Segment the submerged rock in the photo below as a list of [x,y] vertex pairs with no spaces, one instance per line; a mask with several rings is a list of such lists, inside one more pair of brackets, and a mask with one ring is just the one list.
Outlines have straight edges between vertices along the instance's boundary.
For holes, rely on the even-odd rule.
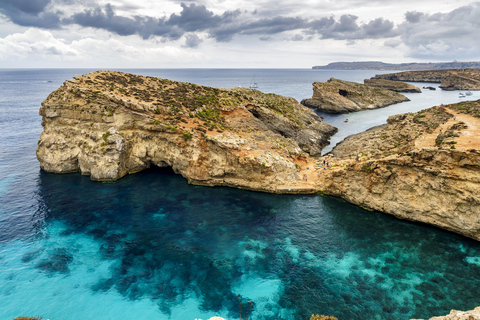
[[314,108],[327,113],[346,113],[379,108],[405,101],[410,101],[407,97],[393,91],[342,80],[331,78],[326,83],[318,82],[313,82],[313,95],[311,99],[304,99],[301,103],[308,107]]

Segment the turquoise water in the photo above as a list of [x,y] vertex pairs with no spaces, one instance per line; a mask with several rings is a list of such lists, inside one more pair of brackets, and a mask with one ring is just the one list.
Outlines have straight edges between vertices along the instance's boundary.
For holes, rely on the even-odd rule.
[[[114,183],[93,182],[81,174],[58,175],[41,172],[35,157],[36,142],[41,131],[38,109],[41,101],[63,81],[87,70],[2,70],[0,74],[0,127],[2,134],[0,147],[0,319],[10,319],[22,315],[37,315],[50,319],[206,319],[216,315],[231,319],[240,319],[239,300],[243,303],[242,318],[250,300],[249,319],[308,319],[312,313],[330,314],[342,319],[405,319],[445,314],[451,309],[470,309],[480,304],[480,244],[466,238],[427,226],[399,220],[383,214],[363,210],[338,199],[318,195],[306,196],[273,195],[226,188],[209,188],[188,185],[184,179],[168,170],[151,170],[128,176]],[[137,73],[168,74],[168,78],[212,85],[237,83],[244,78],[247,86],[253,72],[261,86],[269,79],[260,70],[138,70]],[[323,73],[316,74],[309,70],[267,70],[273,79],[290,80],[276,86],[279,91],[296,91],[289,84],[299,81],[311,95],[311,77],[329,77]],[[422,99],[443,99],[441,91],[429,98],[418,95],[409,108],[423,108]],[[356,72],[344,73],[345,80],[367,77],[368,73]],[[367,119],[383,117],[392,110],[387,108],[363,117]],[[359,130],[355,119],[340,131]],[[359,120],[362,114],[347,116]],[[325,119],[341,119],[342,115]]]

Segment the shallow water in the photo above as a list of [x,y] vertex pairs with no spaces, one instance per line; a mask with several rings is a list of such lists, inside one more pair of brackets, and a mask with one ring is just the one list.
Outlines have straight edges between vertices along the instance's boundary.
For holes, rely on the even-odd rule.
[[[243,319],[248,308],[249,319],[308,319],[312,313],[330,314],[342,319],[405,319],[445,314],[451,309],[470,309],[480,304],[480,244],[466,238],[427,226],[402,221],[380,213],[366,211],[338,199],[318,195],[304,196],[273,195],[226,188],[208,188],[188,185],[184,179],[168,170],[150,170],[126,177],[114,183],[93,182],[81,174],[58,175],[41,172],[34,154],[40,131],[39,103],[64,80],[88,70],[0,70],[0,128],[3,136],[0,145],[0,319],[9,319],[22,315],[38,315],[51,319],[204,319],[216,315],[231,319],[239,319],[241,302]],[[253,72],[261,86],[269,79],[261,70],[197,70],[136,70],[142,74],[161,75],[178,80],[229,87],[243,79],[248,83]],[[311,70],[268,70],[272,83],[285,81],[275,85],[279,93],[299,90],[291,87],[300,86],[311,95],[311,78],[320,77]],[[424,108],[421,100],[450,99],[438,90],[415,96],[420,100],[412,108]],[[352,114],[340,130],[358,130],[361,115]],[[372,111],[369,120],[384,117],[397,106]],[[344,72],[343,78],[354,80],[370,76],[360,72]]]

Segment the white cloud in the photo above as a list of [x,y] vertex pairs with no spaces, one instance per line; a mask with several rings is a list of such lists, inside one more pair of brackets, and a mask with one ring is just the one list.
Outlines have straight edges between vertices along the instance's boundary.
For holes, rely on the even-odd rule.
[[32,28],[30,28],[23,33],[17,33],[7,36],[3,39],[0,39],[0,58],[3,60],[17,60],[28,59],[31,55],[47,58],[51,58],[56,55],[55,60],[71,56],[76,56],[78,53],[60,40],[55,39],[51,32]]

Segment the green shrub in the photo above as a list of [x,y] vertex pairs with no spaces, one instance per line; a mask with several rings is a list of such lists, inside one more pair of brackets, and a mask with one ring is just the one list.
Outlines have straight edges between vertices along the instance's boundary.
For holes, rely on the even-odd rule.
[[190,140],[192,138],[192,134],[189,132],[184,131],[183,133],[183,137],[185,141]]
[[108,138],[110,135],[110,134],[111,133],[107,132],[103,134],[102,137],[105,142],[106,142]]
[[333,316],[317,315],[319,314],[315,315],[311,314],[313,315],[311,316],[310,320],[337,320],[339,319]]
[[367,173],[371,173],[376,169],[371,166],[371,163],[364,163],[361,168],[361,170]]

